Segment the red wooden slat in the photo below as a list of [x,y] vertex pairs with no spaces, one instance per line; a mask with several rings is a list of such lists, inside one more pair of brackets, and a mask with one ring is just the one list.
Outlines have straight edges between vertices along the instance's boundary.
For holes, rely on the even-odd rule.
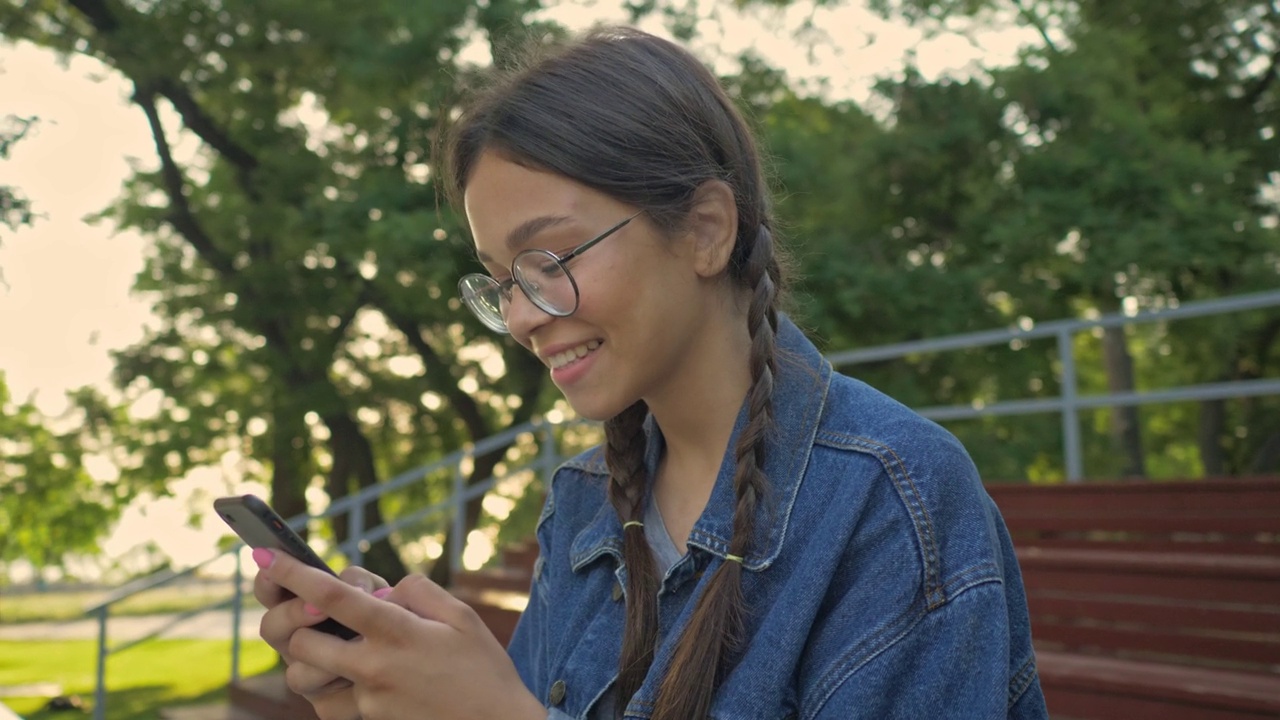
[[1140,535],[1126,534],[1123,538],[1113,535],[1092,538],[1084,537],[1082,532],[1056,534],[1016,533],[1012,536],[1015,547],[1021,549],[1038,548],[1046,550],[1095,550],[1105,552],[1134,552],[1274,557],[1280,559],[1280,540],[1273,542],[1259,542],[1255,540],[1229,540],[1209,539],[1207,535],[1202,540],[1184,536],[1176,540],[1167,538],[1155,539]]
[[1021,567],[1067,570],[1079,570],[1100,572],[1135,573],[1204,579],[1228,578],[1267,581],[1280,581],[1280,559],[1265,557],[1246,557],[1197,553],[1155,553],[1124,550],[1066,549],[1052,549],[1032,546],[1017,550]]
[[1184,602],[1221,602],[1263,606],[1274,605],[1277,600],[1277,582],[1270,581],[1217,578],[1212,579],[1119,573],[1101,571],[1095,572],[1053,569],[1023,568],[1023,581],[1028,593],[1043,591],[1074,592],[1099,596],[1169,599]]
[[1049,516],[1027,516],[1001,511],[1007,527],[1013,532],[1062,532],[1087,531],[1127,532],[1150,535],[1170,535],[1174,533],[1219,533],[1238,538],[1260,533],[1280,534],[1280,509],[1259,509],[1242,510],[1232,515],[1212,515],[1204,513],[1189,513],[1178,515],[1153,513],[1147,514],[1120,514],[1085,510],[1078,512],[1063,512]]
[[1277,717],[1274,713],[1188,706],[1156,698],[1141,698],[1045,684],[1043,688],[1047,707],[1053,720],[1273,720]]
[[1134,697],[1160,698],[1168,702],[1178,702],[1198,707],[1231,709],[1259,713],[1271,713],[1267,717],[1280,716],[1280,675],[1227,671],[1218,669],[1192,668],[1147,661],[1090,656],[1036,648],[1037,664],[1042,685]]
[[1031,593],[1027,599],[1032,616],[1051,616],[1064,619],[1090,619],[1105,623],[1147,624],[1172,629],[1248,633],[1270,630],[1280,634],[1280,608],[1262,608],[1235,606],[1216,603],[1185,603],[1159,602],[1146,598],[1101,598],[1070,593]]
[[1167,533],[1196,529],[1208,532],[1280,532],[1280,479],[1210,482],[1153,482],[1065,485],[1057,486],[989,485],[988,489],[1011,528],[1059,530],[1088,529],[1132,530]]
[[1109,653],[1128,652],[1153,653],[1181,657],[1169,659],[1173,662],[1192,662],[1196,657],[1252,665],[1260,672],[1270,665],[1280,664],[1280,638],[1274,635],[1229,637],[1223,636],[1190,635],[1148,627],[1096,626],[1070,625],[1050,622],[1044,616],[1032,619],[1033,637],[1040,641],[1056,643],[1072,649],[1098,648]]

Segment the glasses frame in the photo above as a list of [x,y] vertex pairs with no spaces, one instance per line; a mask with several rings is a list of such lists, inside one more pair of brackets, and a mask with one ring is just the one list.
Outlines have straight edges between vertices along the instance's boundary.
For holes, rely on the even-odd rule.
[[[464,304],[488,328],[502,334],[511,334],[504,314],[500,312],[495,316],[489,314],[487,305],[482,308],[477,307],[478,300],[471,300],[479,294],[468,288],[468,282],[477,282],[489,287],[496,287],[501,298],[509,305],[514,299],[514,287],[518,285],[525,296],[536,308],[553,317],[569,317],[576,312],[580,304],[580,293],[576,280],[568,268],[568,263],[623,228],[644,211],[638,211],[590,239],[561,255],[548,250],[537,248],[526,249],[516,254],[510,265],[511,278],[501,281],[483,273],[470,273],[461,277],[458,283],[459,294]],[[542,295],[529,289],[528,284],[515,269],[522,259],[536,255],[547,258],[555,263],[568,281],[573,291],[573,308],[567,311],[562,311],[549,304]]]

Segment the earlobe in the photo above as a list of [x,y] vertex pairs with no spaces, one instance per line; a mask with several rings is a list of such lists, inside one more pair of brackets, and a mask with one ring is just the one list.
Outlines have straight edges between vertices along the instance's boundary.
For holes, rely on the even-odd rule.
[[727,183],[717,180],[711,180],[704,183],[696,192],[690,219],[690,230],[694,244],[694,268],[701,277],[715,277],[726,269],[735,246],[737,234],[737,209],[732,190]]

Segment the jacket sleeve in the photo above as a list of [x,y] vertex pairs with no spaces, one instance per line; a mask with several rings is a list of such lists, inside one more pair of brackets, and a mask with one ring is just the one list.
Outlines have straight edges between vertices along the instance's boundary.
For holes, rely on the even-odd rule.
[[548,687],[548,596],[550,581],[549,574],[553,572],[547,559],[552,551],[550,545],[552,512],[554,505],[552,493],[548,493],[539,521],[536,535],[539,547],[539,555],[534,564],[533,575],[526,608],[522,613],[508,646],[507,651],[527,689],[546,706]]
[[859,659],[846,658],[842,676],[826,696],[818,699],[815,707],[802,707],[800,717],[806,720],[846,720],[850,718],[966,720],[1045,720],[1048,716],[1035,674],[1034,657],[1028,648],[1019,659],[1011,657],[1005,595],[1002,582],[992,581],[974,586],[953,596],[946,604],[921,614],[903,629],[899,637],[873,656]]

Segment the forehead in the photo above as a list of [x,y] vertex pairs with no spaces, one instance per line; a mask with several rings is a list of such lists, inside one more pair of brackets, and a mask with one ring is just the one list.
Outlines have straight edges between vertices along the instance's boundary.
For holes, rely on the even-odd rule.
[[519,227],[540,219],[545,219],[540,225],[543,229],[577,222],[597,206],[602,196],[588,188],[560,175],[519,164],[488,150],[477,161],[464,191],[464,208],[478,250],[491,257],[503,257],[509,235]]

